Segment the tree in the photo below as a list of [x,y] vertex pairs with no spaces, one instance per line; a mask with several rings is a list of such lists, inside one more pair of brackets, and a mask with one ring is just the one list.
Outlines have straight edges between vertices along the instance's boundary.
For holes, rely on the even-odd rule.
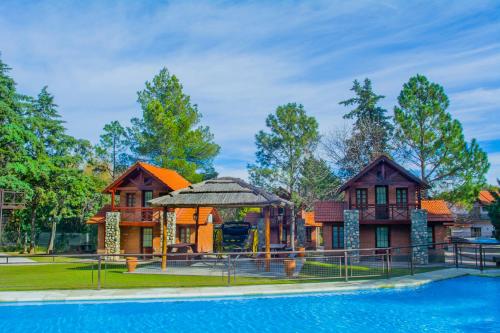
[[449,100],[442,87],[435,83],[429,82],[425,76],[417,75],[405,83],[398,99],[398,105],[394,108],[395,130],[395,141],[399,153],[404,159],[408,163],[419,170],[420,177],[431,185],[434,194],[438,194],[453,202],[459,202],[465,204],[472,202],[481,188],[486,182],[485,175],[489,168],[487,155],[473,138],[469,144],[465,140],[461,124],[446,111],[449,105]]
[[165,67],[151,82],[146,82],[146,88],[138,93],[138,100],[143,112],[143,118],[132,118],[132,126],[127,130],[129,137],[129,145],[134,158],[146,159],[160,166],[173,169],[177,171],[191,182],[196,182],[216,176],[213,164],[214,158],[219,152],[220,148],[214,141],[214,136],[210,131],[209,127],[200,125],[201,115],[196,104],[192,104],[189,96],[183,92],[183,88],[177,77],[170,74]]
[[307,210],[312,210],[316,201],[321,200],[330,200],[338,198],[337,191],[341,184],[340,180],[332,171],[325,160],[316,158],[311,156],[305,159],[301,167],[301,174],[299,191],[295,199],[300,202],[301,207]]
[[302,166],[305,160],[312,155],[319,141],[318,124],[314,117],[308,116],[302,105],[298,105],[294,103],[278,106],[275,113],[268,116],[266,122],[269,132],[260,131],[256,136],[256,164],[248,166],[251,181],[255,184],[275,191],[281,188],[287,192],[288,197],[293,198],[297,194],[301,176]]
[[[497,240],[500,240],[500,192],[498,191],[490,191],[490,192],[494,198],[494,200],[491,204],[486,207],[489,216],[494,227],[494,235]],[[497,181],[500,186],[500,180],[497,180]]]
[[346,132],[341,130],[332,134],[325,139],[324,145],[328,154],[339,170],[339,175],[344,179],[349,178],[356,174],[373,159],[381,153],[389,153],[390,149],[390,142],[393,130],[390,117],[386,115],[387,110],[377,105],[385,96],[374,94],[371,82],[367,77],[362,86],[359,81],[355,80],[351,89],[354,93],[355,97],[342,101],[338,104],[348,107],[353,106],[355,108],[344,115],[344,119],[350,119],[354,120],[352,132],[346,135]]
[[104,125],[103,132],[100,136],[100,143],[95,147],[96,154],[99,159],[97,167],[108,173],[112,180],[115,180],[118,175],[127,169],[129,165],[127,160],[128,156],[127,141],[127,133],[125,128],[117,121],[112,121],[111,123]]

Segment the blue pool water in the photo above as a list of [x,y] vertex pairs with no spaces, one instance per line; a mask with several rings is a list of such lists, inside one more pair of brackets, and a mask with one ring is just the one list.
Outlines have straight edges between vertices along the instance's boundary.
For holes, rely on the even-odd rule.
[[0,305],[0,332],[92,332],[96,333],[119,332],[270,332],[274,333],[309,332],[500,332],[500,279],[471,277],[437,282],[414,289],[387,290],[338,294],[311,295],[265,298],[250,298],[215,300],[115,302],[85,303],[55,303],[19,305],[9,304]]

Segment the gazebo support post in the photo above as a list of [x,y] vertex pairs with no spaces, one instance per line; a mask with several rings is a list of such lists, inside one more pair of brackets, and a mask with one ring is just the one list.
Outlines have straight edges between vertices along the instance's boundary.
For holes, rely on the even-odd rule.
[[265,268],[268,273],[270,270],[270,262],[271,258],[270,245],[270,208],[271,207],[267,206],[263,208],[264,210],[265,231]]
[[199,234],[198,228],[199,230],[199,226],[200,212],[199,206],[196,206],[196,211],[195,232],[195,248],[194,250],[197,254],[198,250]]
[[[290,236],[291,250],[294,251],[295,251],[295,214],[294,205],[292,205],[290,206],[291,214],[290,232]],[[301,244],[300,246],[302,246]]]
[[162,233],[163,231],[162,249],[161,268],[162,271],[166,271],[167,265],[167,235],[168,237],[167,231],[168,227],[167,226],[167,215],[168,209],[166,205],[163,210],[163,228]]

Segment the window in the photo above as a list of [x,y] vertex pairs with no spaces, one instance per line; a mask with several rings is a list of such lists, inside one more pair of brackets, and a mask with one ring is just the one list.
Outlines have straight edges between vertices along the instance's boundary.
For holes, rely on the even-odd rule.
[[357,206],[363,206],[367,205],[368,200],[367,199],[367,189],[356,189],[356,202]]
[[306,242],[312,242],[312,234],[313,230],[312,227],[306,227]]
[[397,188],[396,191],[396,203],[399,205],[407,205],[408,201],[408,189],[406,188]]
[[386,205],[387,203],[387,187],[385,186],[377,186],[375,187],[376,191],[376,204],[379,205]]
[[434,248],[435,239],[434,232],[434,227],[432,226],[428,226],[427,229],[427,239],[428,247],[430,248]]
[[142,229],[143,233],[142,246],[144,248],[148,247],[152,247],[153,237],[153,229],[151,228],[144,228]]
[[481,237],[481,228],[479,227],[471,227],[471,237]]
[[150,207],[150,203],[148,201],[153,199],[153,191],[143,191],[143,193],[142,200],[143,198],[142,206],[145,207]]
[[317,244],[320,246],[324,246],[323,229],[322,227],[316,227],[317,229]]
[[126,196],[126,206],[129,207],[134,207],[135,205],[135,193],[127,193]]
[[190,243],[191,233],[190,227],[180,227],[179,230],[179,241],[182,243]]
[[333,249],[337,249],[344,248],[344,227],[342,226],[333,226],[332,235],[332,247]]
[[281,241],[283,242],[287,242],[287,238],[288,234],[287,235],[288,229],[287,227],[284,223],[282,226]]
[[385,226],[379,226],[381,227],[376,227],[375,234],[376,244],[376,248],[386,248],[390,246],[389,231],[389,227]]

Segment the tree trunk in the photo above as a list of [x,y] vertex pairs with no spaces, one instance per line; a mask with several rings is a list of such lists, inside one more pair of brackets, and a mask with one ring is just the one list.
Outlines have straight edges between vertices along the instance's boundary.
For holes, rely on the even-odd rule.
[[55,237],[56,236],[57,220],[56,218],[53,218],[52,222],[50,238],[47,250],[47,254],[49,254],[53,253],[54,249]]
[[31,217],[31,235],[30,242],[29,253],[34,253],[35,251],[35,246],[36,226],[36,217],[37,209],[35,206],[32,210]]

